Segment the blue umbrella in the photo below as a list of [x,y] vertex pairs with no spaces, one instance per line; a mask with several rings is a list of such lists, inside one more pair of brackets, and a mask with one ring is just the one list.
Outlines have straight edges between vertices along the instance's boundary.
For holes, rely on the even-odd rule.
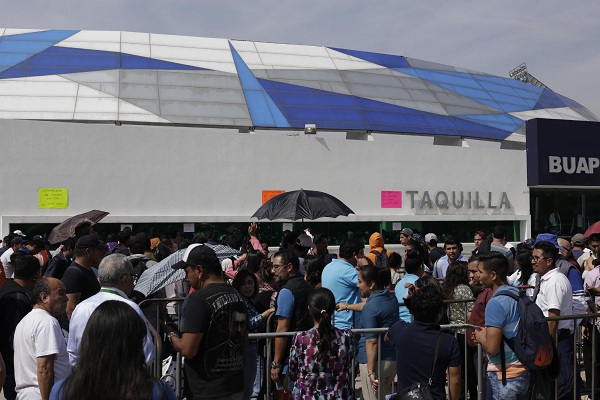
[[[185,252],[185,248],[175,252],[168,257],[144,271],[135,285],[134,290],[142,294],[146,297],[152,294],[168,285],[185,279],[186,275],[185,270],[179,269],[175,270],[171,267],[181,260]],[[221,245],[216,245],[204,244],[213,249],[220,261],[226,258],[238,255],[239,251],[227,246]]]

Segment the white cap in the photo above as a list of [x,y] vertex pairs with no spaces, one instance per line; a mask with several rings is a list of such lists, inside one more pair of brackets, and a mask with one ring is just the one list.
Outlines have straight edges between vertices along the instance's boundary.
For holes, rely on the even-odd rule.
[[437,243],[438,239],[437,236],[433,233],[429,233],[425,235],[425,242],[429,244],[432,240],[435,240]]
[[26,237],[26,235],[20,230],[15,230],[13,233],[17,235],[22,237]]

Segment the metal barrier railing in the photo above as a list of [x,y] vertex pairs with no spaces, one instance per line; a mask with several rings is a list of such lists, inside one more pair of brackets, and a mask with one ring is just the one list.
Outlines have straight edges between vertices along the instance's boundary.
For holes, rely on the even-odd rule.
[[[596,350],[598,334],[596,326],[592,323],[590,331],[590,336],[592,352],[591,357],[591,376],[586,376],[586,385],[590,393],[589,398],[593,400],[597,398],[596,393],[596,387],[598,383],[596,378],[597,368],[596,364],[599,360],[597,359]],[[271,315],[267,322],[267,332],[250,334],[248,339],[267,339],[266,347],[266,366],[270,365],[273,357],[273,338],[285,336],[291,337],[298,332],[270,332],[271,320],[275,315]],[[576,326],[573,336],[573,387],[576,388],[581,362],[584,355],[582,350],[578,348],[581,339],[580,330]],[[483,352],[480,345],[477,348],[477,364],[476,368],[477,388],[477,399],[482,400],[484,396],[484,389],[486,382],[483,359]],[[381,376],[381,345],[382,335],[387,332],[389,328],[376,328],[372,329],[353,329],[352,332],[356,334],[365,333],[379,333],[378,348],[378,361],[377,366],[378,376]],[[178,397],[182,399],[182,367],[183,361],[181,355],[177,353],[175,359],[175,391]],[[155,337],[155,349],[157,353],[157,359],[151,367],[151,371],[156,378],[162,378],[161,340]],[[570,315],[546,318],[549,321],[574,320],[586,320],[600,318],[600,313],[595,314]],[[184,298],[151,299],[140,302],[140,307],[150,303],[173,302],[177,303],[177,312],[179,316]],[[265,368],[265,373],[266,399],[271,400],[272,384],[270,377],[269,368]],[[458,324],[454,325],[442,325],[442,330],[456,330],[462,328],[474,329],[479,328],[469,324]],[[475,300],[455,300],[445,301],[445,303],[464,303],[465,317],[467,312],[467,304]],[[464,390],[467,394],[469,376],[465,374]],[[555,398],[558,399],[557,383],[555,381]],[[465,365],[473,360],[468,359],[465,350]],[[574,389],[572,398],[576,399],[578,391]],[[157,321],[161,318],[157,307],[156,313]],[[464,339],[465,349],[467,345],[467,337],[465,333]],[[352,367],[352,383],[355,379],[354,370]],[[161,332],[158,325],[156,331]],[[381,398],[380,391],[377,398]],[[558,334],[555,342],[558,343]]]

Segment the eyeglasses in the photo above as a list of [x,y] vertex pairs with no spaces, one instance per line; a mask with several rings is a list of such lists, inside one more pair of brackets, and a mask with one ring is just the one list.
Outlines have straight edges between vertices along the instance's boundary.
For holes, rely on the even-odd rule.
[[132,279],[134,283],[136,283],[139,277],[139,276],[133,273],[127,273],[122,276],[126,276],[125,275],[131,276]]
[[283,264],[279,265],[277,264],[273,264],[272,267],[272,269],[279,269],[284,266]]
[[545,259],[549,259],[546,257],[532,256],[531,258],[532,262],[537,262],[542,259],[547,260]]

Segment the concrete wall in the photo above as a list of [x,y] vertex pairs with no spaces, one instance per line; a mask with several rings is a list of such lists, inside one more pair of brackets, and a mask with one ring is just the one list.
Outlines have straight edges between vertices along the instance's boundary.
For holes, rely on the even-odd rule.
[[[261,204],[261,190],[294,190],[300,188],[325,191],[343,200],[356,213],[344,221],[376,221],[521,220],[521,237],[528,236],[529,206],[524,151],[370,141],[312,137],[241,134],[236,131],[154,126],[124,126],[33,121],[0,120],[0,157],[3,172],[0,178],[0,211],[3,235],[8,232],[8,223],[59,222],[69,216],[95,208],[111,212],[105,222],[218,222],[247,221]],[[38,188],[69,188],[69,205],[67,209],[38,209]],[[472,194],[472,208],[440,208],[435,205],[435,194],[443,190],[452,202],[452,191]],[[402,192],[402,208],[381,208],[381,190]],[[492,206],[500,206],[502,192],[506,193],[511,207],[487,208],[488,192],[491,192]],[[424,191],[428,191],[433,204],[420,207]],[[484,208],[474,208],[474,192],[479,192]],[[413,209],[407,191],[417,191]]]

